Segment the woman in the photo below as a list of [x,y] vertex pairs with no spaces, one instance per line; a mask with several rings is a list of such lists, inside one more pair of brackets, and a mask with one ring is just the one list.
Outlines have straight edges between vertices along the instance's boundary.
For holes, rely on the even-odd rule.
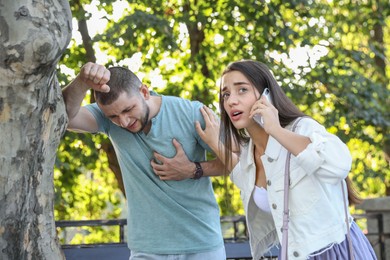
[[[260,62],[245,60],[231,63],[222,74],[220,98],[221,122],[220,138],[216,137],[218,127],[212,125],[209,114],[205,108],[203,114],[206,120],[206,127],[204,131],[197,125],[198,132],[201,136],[224,162],[228,170],[233,169],[230,175],[231,179],[241,191],[241,196],[246,214],[252,257],[257,260],[272,247],[282,241],[284,177],[287,152],[291,152],[290,165],[288,259],[350,259],[347,235],[349,228],[355,259],[363,260],[376,259],[375,253],[365,236],[353,220],[349,212],[345,213],[348,203],[355,203],[360,200],[351,190],[347,176],[351,167],[351,157],[347,147],[338,137],[327,132],[323,126],[300,111],[285,94],[267,67]],[[266,87],[269,91],[271,98],[259,97]],[[239,143],[239,164],[237,155],[230,152]],[[262,126],[252,118],[262,116]],[[292,123],[299,118],[295,131],[291,130]],[[218,140],[223,140],[224,146],[221,146]],[[346,222],[346,213],[348,217],[348,228]]]

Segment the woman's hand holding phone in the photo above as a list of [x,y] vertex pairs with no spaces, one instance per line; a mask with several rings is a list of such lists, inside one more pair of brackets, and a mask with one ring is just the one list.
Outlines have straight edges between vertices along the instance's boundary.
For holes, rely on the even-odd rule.
[[[263,117],[259,114],[255,114],[253,117],[253,118],[255,121],[256,122],[262,127],[264,127],[264,122]],[[265,88],[260,98],[263,96],[267,99],[268,102],[272,104],[272,100],[270,92],[268,88]]]

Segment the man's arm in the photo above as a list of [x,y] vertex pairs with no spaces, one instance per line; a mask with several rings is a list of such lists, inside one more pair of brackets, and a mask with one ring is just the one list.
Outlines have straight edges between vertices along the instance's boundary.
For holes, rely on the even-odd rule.
[[97,91],[108,92],[109,90],[107,83],[110,77],[110,72],[104,66],[92,63],[89,62],[82,67],[79,74],[76,77],[68,86],[64,88],[62,92],[64,99],[69,122],[68,126],[68,130],[80,132],[98,132],[98,126],[93,114],[85,108],[80,106],[88,90],[91,88]]
[[[220,124],[214,113],[208,107],[202,107],[201,112],[205,121],[206,126],[203,131],[199,122],[195,123],[196,130],[202,139],[214,152],[217,156],[217,159],[203,162],[199,162],[203,170],[203,176],[219,176],[228,174],[239,161],[239,157],[236,153],[238,145],[233,146],[234,151],[231,155],[231,160],[230,165],[225,167],[224,163],[225,157],[225,150],[223,145],[219,141],[219,130]],[[162,163],[160,165],[152,160],[151,164],[155,174],[159,176],[161,180],[181,180],[195,177],[196,166],[195,162],[191,162],[186,155],[181,145],[177,140],[173,140],[173,145],[175,146],[177,153],[173,158],[168,158],[157,153],[153,153],[156,159]]]
[[[165,157],[160,154],[155,152],[154,157],[162,163],[156,163],[155,161],[151,161],[151,165],[155,173],[155,174],[159,176],[161,180],[182,180],[186,179],[193,178],[196,170],[196,166],[195,163],[190,161],[184,151],[181,145],[177,140],[173,139],[173,145],[175,146],[177,153],[173,158],[169,158]],[[199,162],[203,170],[203,176],[222,176],[225,172],[223,163],[219,159],[215,159],[209,161]]]

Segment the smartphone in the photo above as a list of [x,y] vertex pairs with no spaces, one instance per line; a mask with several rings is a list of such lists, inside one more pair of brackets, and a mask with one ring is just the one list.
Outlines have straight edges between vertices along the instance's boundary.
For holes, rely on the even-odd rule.
[[[261,96],[265,96],[269,103],[270,102],[272,105],[272,100],[270,90],[267,88],[265,88]],[[256,122],[262,127],[263,127],[264,123],[262,116],[259,114],[255,114],[253,117],[253,118],[255,121]]]

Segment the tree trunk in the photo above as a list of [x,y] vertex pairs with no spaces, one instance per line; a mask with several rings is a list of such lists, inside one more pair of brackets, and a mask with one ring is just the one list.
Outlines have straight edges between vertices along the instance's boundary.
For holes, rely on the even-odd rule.
[[[372,43],[377,51],[375,54],[374,60],[377,67],[378,80],[376,81],[383,83],[383,88],[387,88],[388,84],[389,84],[389,80],[386,75],[386,62],[384,57],[386,52],[385,45],[383,25],[379,21],[373,25]],[[388,128],[384,128],[383,131],[384,140],[383,141],[383,147],[385,158],[388,163],[390,162],[390,135],[388,131]],[[383,7],[380,2],[381,1],[377,1],[373,3],[373,10],[376,10],[377,13],[381,15],[383,14]],[[390,197],[390,182],[388,179],[385,183],[385,195]],[[381,21],[385,21],[385,17],[382,17]],[[384,54],[382,55],[384,56],[376,54],[378,53]]]
[[57,238],[53,213],[54,198],[53,169],[57,149],[60,139],[66,128],[67,118],[59,84],[56,75],[56,65],[70,40],[72,29],[70,8],[67,0],[0,0],[0,138],[0,259],[5,260],[12,259],[64,259]]

